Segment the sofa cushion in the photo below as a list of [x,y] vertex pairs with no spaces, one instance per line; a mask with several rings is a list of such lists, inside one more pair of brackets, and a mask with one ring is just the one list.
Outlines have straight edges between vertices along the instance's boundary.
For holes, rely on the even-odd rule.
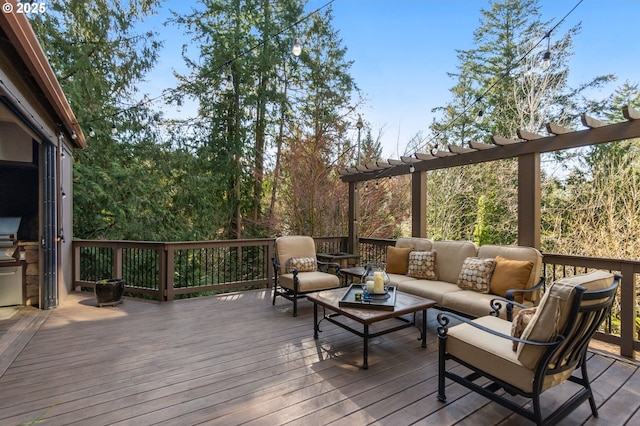
[[392,246],[387,246],[386,268],[386,272],[396,274],[406,274],[408,268],[409,254],[413,249],[413,247],[400,248]]
[[[598,270],[588,274],[564,278],[555,281],[543,296],[537,310],[521,336],[522,339],[540,342],[549,342],[554,340],[558,334],[566,325],[570,309],[571,302],[575,294],[574,290],[576,286],[583,286],[588,291],[604,289],[613,284],[614,275],[605,271]],[[519,343],[517,351],[518,358],[522,364],[533,370],[546,348]]]
[[[536,249],[532,247],[522,246],[484,245],[478,248],[477,256],[485,258],[496,258],[500,256],[506,259],[522,261],[529,261],[533,262],[533,266],[525,288],[530,288],[536,285],[540,279],[542,271],[542,254]],[[539,292],[527,293],[524,297],[525,300],[537,301],[539,298]]]
[[492,274],[495,263],[495,259],[471,257],[467,257],[463,262],[457,282],[457,285],[462,289],[476,291],[482,293],[488,293]]
[[431,249],[437,251],[436,266],[436,272],[439,280],[451,283],[457,286],[457,282],[464,260],[468,257],[475,257],[477,253],[477,247],[472,241],[433,241]]
[[412,281],[416,280],[416,278],[408,277],[407,275],[401,274],[393,274],[387,273],[387,277],[388,276],[390,281],[389,285],[398,286],[403,282],[406,281]]
[[315,258],[309,258],[303,257],[305,258],[290,258],[290,267],[295,268],[300,272],[312,272],[317,270],[317,263]]
[[401,237],[396,240],[395,247],[402,248],[412,247],[414,250],[425,251],[430,251],[432,247],[432,243],[430,239],[415,237]]
[[[471,317],[479,317],[489,315],[492,310],[491,301],[497,297],[489,293],[480,293],[469,290],[461,290],[456,292],[448,292],[444,294],[441,306],[447,309],[452,310]],[[503,304],[499,312],[499,318],[506,319],[506,308]],[[514,316],[521,309],[514,306]],[[531,301],[525,301],[525,305],[531,305]]]
[[433,300],[440,306],[444,306],[443,301],[446,295],[457,292],[463,292],[456,284],[440,281],[433,281],[421,279],[411,279],[400,282],[397,290]]
[[415,250],[409,253],[409,257],[407,275],[416,278],[421,278],[429,280],[437,280],[436,267],[435,263],[437,255],[437,251],[415,251]]
[[[505,297],[508,290],[513,289],[525,289],[531,276],[531,272],[534,266],[534,262],[525,260],[515,260],[507,259],[501,256],[496,256],[496,264],[491,278],[490,287],[490,292],[500,296]],[[514,293],[514,300],[519,303],[523,303],[524,293]]]

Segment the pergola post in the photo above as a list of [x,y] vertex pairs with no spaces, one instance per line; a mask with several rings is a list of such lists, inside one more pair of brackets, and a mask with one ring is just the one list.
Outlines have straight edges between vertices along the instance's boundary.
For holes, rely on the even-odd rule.
[[426,209],[427,203],[427,190],[426,186],[427,182],[427,176],[426,171],[416,171],[411,174],[411,184],[412,188],[411,192],[412,214],[412,236],[416,237],[427,238],[427,226],[426,219],[427,213]]
[[359,206],[360,202],[359,197],[358,182],[349,182],[349,195],[348,218],[348,231],[347,252],[355,255],[359,255],[359,237],[358,232]]
[[541,245],[540,231],[541,225],[541,195],[540,162],[540,153],[531,153],[518,157],[518,244],[524,246],[528,246],[540,249]]

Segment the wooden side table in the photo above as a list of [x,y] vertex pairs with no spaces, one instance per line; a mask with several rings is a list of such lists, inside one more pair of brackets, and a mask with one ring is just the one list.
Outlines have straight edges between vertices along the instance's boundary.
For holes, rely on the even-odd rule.
[[361,266],[355,266],[353,267],[341,268],[340,273],[344,277],[343,286],[348,286],[353,283],[355,277],[359,280],[363,276],[365,272],[365,268]]
[[333,253],[317,253],[317,257],[319,261],[337,263],[339,264],[341,269],[351,267],[356,265],[360,259],[360,255],[353,254],[344,252],[335,252]]

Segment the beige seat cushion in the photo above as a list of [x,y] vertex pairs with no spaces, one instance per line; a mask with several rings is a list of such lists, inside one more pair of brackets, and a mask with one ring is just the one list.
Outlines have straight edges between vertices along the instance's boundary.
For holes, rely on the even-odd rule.
[[[489,315],[492,309],[490,304],[492,299],[498,296],[491,294],[484,294],[469,290],[456,292],[449,292],[443,295],[443,300],[442,305],[449,309],[474,317],[480,317]],[[506,304],[503,303],[499,313],[501,318],[506,319]],[[514,316],[521,309],[514,307]],[[526,300],[525,305],[532,305],[532,302]]]
[[[534,371],[528,368],[519,361],[516,354],[512,349],[512,342],[507,339],[488,333],[467,324],[460,324],[449,329],[446,344],[446,349],[448,353],[468,363],[493,376],[526,392],[531,392],[533,388]],[[510,335],[512,323],[496,317],[486,316],[472,321],[506,335]],[[563,372],[565,373],[544,377],[543,390],[562,382],[571,375],[572,371]]]
[[431,249],[437,252],[436,263],[436,273],[439,281],[457,284],[458,279],[464,260],[468,257],[475,257],[477,252],[477,247],[473,242],[467,241],[434,241]]
[[[558,334],[566,325],[570,309],[571,302],[575,294],[574,290],[576,286],[583,286],[588,291],[603,289],[613,285],[614,275],[605,271],[598,270],[588,274],[565,278],[555,281],[543,296],[533,317],[525,329],[521,337],[522,339],[540,342],[549,342],[554,340]],[[529,368],[535,368],[545,349],[531,345],[520,343],[518,345],[517,356],[521,363]]]
[[391,274],[389,273],[387,274],[390,280],[390,285],[397,286],[406,281],[414,281],[418,279],[416,278],[406,276],[408,275],[400,274]]
[[443,307],[443,300],[446,294],[453,292],[458,292],[462,291],[456,284],[440,281],[431,281],[419,279],[408,280],[402,281],[398,287],[398,290],[433,300],[439,305]]
[[[317,271],[312,272],[306,272],[298,273],[299,292],[309,292],[335,288],[339,287],[340,284],[339,279],[336,275]],[[294,289],[293,273],[287,273],[279,276],[279,283],[283,288]]]

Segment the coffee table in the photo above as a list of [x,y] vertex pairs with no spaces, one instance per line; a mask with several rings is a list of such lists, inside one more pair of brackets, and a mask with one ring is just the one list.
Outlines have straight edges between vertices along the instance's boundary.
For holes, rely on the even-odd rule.
[[[344,288],[322,291],[310,294],[306,297],[314,304],[314,338],[318,340],[321,331],[319,325],[321,321],[326,320],[364,339],[362,369],[368,369],[368,345],[369,339],[416,325],[415,320],[409,320],[401,316],[422,311],[422,320],[421,335],[422,347],[426,349],[426,325],[427,309],[436,305],[436,301],[404,293],[398,291],[396,295],[396,303],[393,311],[385,310],[352,308],[339,306],[339,302],[345,293]],[[369,330],[371,324],[390,319],[400,320],[402,324],[373,333]],[[338,320],[341,315],[363,325],[363,331],[358,330]],[[318,306],[324,307],[322,318],[318,318]],[[334,312],[327,314],[327,310]]]

